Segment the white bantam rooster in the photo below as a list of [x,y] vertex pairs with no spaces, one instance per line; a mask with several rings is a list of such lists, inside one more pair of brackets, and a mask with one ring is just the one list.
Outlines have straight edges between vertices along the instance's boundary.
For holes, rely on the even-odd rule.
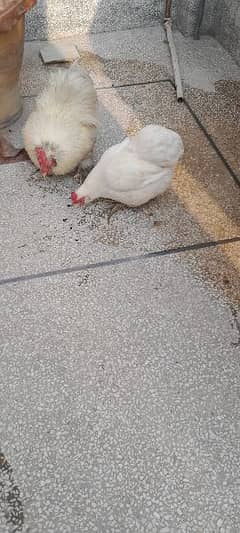
[[48,85],[36,100],[36,108],[30,115],[23,129],[23,135],[25,148],[32,161],[44,177],[51,174],[60,175],[65,174],[73,170],[82,162],[86,161],[90,155],[95,141],[96,133],[96,128],[98,124],[97,111],[97,96],[92,80],[86,71],[78,63],[73,63],[68,69],[60,70],[51,74]]
[[103,155],[98,163],[88,175],[83,184],[72,195],[72,203],[84,205],[98,198],[110,199],[130,207],[136,207],[146,203],[167,189],[170,184],[177,163],[184,151],[183,143],[181,137],[175,132],[159,125],[148,125],[141,130],[133,137],[127,138],[119,144],[110,147]]

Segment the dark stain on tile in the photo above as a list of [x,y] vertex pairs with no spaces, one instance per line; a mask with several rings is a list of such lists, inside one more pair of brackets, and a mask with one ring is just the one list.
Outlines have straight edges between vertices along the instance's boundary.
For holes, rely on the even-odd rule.
[[231,308],[235,326],[238,328],[239,320],[236,309],[240,309],[240,243],[228,243],[230,244],[220,245],[212,249],[204,249],[193,253],[181,255],[181,260],[191,272],[194,277],[200,279],[209,287],[213,288],[216,295],[225,300],[229,304]]
[[12,467],[8,462],[3,453],[0,452],[0,510],[5,518],[7,529],[15,533],[19,533],[23,530],[24,520],[24,515],[23,506],[21,500],[20,491],[14,479]]
[[233,319],[232,327],[236,330],[238,336],[238,340],[234,342],[230,343],[233,345],[231,346],[239,347],[240,349],[240,321],[238,316],[238,312],[232,305],[231,307],[231,311]]
[[82,273],[78,274],[78,284],[80,288],[82,285],[86,285],[88,283],[89,279],[89,273],[87,272]]

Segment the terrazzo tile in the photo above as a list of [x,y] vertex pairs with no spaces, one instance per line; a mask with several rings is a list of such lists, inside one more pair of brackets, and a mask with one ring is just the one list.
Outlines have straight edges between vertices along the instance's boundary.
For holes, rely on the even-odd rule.
[[174,39],[178,53],[181,75],[185,88],[189,87],[201,90],[207,93],[215,93],[215,85],[218,81],[227,80],[240,81],[240,67],[234,61],[227,51],[213,38],[205,35],[199,40],[195,40],[190,38],[186,38],[177,30],[174,34]]
[[[0,524],[4,533],[13,533],[12,520],[24,533],[111,532],[127,531],[131,533],[178,531],[237,531],[240,518],[239,488],[237,475],[240,456],[239,439],[239,329],[239,308],[228,299],[234,286],[224,298],[219,288],[199,266],[206,255],[215,272],[222,271],[229,275],[227,256],[230,245],[211,250],[180,254],[122,265],[1,287],[1,385],[0,392],[2,453],[9,466],[7,472],[0,469],[1,486],[5,496],[5,516],[0,514]],[[231,245],[231,257],[239,254],[239,245]]]
[[26,36],[27,40],[52,38],[60,38],[71,35],[75,33],[87,31],[92,32],[103,32],[140,27],[151,25],[159,22],[159,0],[153,0],[120,0],[89,0],[86,2],[83,0],[72,0],[61,3],[54,0],[39,0],[35,8],[31,10],[26,18]]
[[[96,87],[106,87],[114,85],[131,84],[138,82],[150,82],[173,77],[171,61],[164,31],[161,25],[150,27],[133,29],[125,31],[109,32],[97,34],[77,34],[68,38],[52,41],[53,43],[77,44],[81,52],[81,62],[90,72],[94,80]],[[207,93],[215,93],[215,83],[221,80],[240,80],[240,69],[216,40],[211,37],[203,36],[199,42],[185,37],[178,31],[174,31],[174,37],[179,59],[181,75],[183,80],[184,86],[202,90]],[[37,94],[46,83],[49,72],[56,69],[56,66],[44,66],[39,57],[39,50],[45,42],[37,41],[25,43],[24,64],[22,71],[22,79],[21,90],[24,95],[32,96]]]
[[[69,44],[78,46],[80,57],[80,63],[90,72],[96,87],[108,87],[113,85],[130,84],[138,82],[157,81],[169,77],[171,70],[171,62],[167,45],[165,41],[165,32],[159,24],[157,27],[136,29],[129,31],[122,31],[99,34],[80,34],[65,39],[52,41],[52,44]],[[49,73],[57,70],[62,65],[44,65],[39,55],[39,51],[44,45],[43,41],[25,42],[24,61],[22,72],[21,89],[23,95],[32,96],[37,95],[47,82]],[[64,64],[62,68],[67,68]]]
[[208,95],[200,91],[193,91],[189,89],[186,93],[187,99],[195,112],[215,142],[217,146],[221,151],[223,155],[239,178],[240,185],[240,158],[239,149],[240,127],[240,82],[226,81],[221,81],[216,84],[216,93]]

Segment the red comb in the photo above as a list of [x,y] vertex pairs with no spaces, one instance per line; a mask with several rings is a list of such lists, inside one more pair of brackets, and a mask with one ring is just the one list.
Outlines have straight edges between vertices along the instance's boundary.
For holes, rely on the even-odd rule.
[[44,148],[38,147],[35,148],[38,159],[43,160],[41,161],[46,161],[46,155],[44,150],[42,149]]
[[45,152],[42,147],[36,147],[36,149],[35,149],[37,154],[40,155],[44,155],[45,153]]

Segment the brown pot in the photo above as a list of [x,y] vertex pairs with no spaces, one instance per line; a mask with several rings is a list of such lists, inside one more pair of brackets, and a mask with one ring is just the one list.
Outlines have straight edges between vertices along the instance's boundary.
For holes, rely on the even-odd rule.
[[24,47],[24,37],[25,13],[35,5],[36,0],[0,0],[0,128],[3,128],[13,123],[20,116],[22,109],[22,105],[19,87],[19,79],[22,63]]
[[8,126],[18,119],[22,111],[22,102],[19,89],[19,76],[21,70],[24,46],[24,25],[25,19],[23,15],[15,24],[10,31],[0,32],[0,128]]

